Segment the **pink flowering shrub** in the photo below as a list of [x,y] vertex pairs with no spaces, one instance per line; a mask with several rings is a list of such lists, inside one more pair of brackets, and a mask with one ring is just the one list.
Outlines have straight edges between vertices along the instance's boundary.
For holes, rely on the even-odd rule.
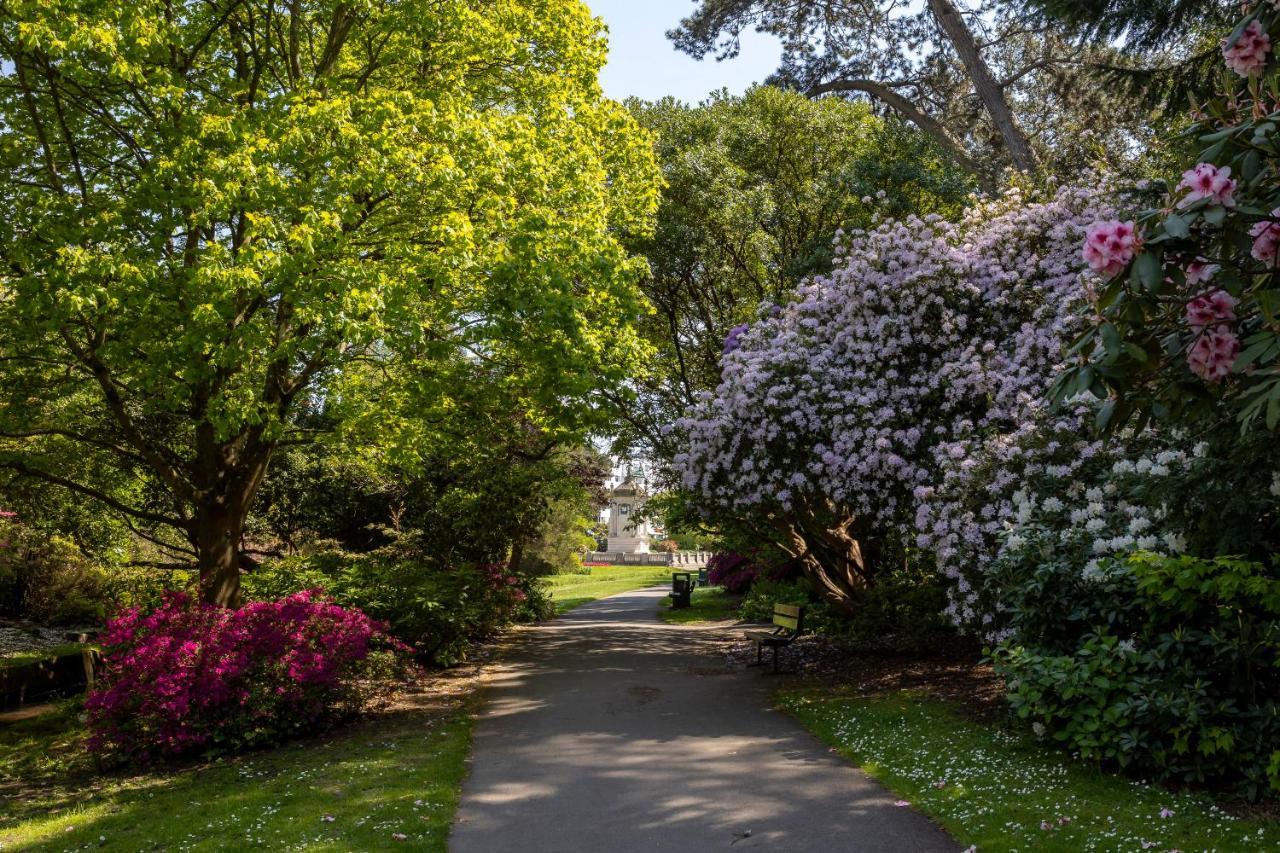
[[794,562],[786,561],[779,563],[775,560],[770,562],[758,551],[746,554],[735,551],[722,551],[713,555],[708,562],[708,578],[711,585],[721,586],[730,593],[742,593],[747,591],[758,578],[766,578],[772,580],[788,580],[797,576],[798,570]]
[[1116,236],[1114,219],[1101,219],[1092,226],[1081,250],[1093,269],[1109,280],[1092,292],[1094,324],[1072,348],[1079,354],[1054,387],[1053,398],[1065,401],[1087,391],[1106,401],[1100,414],[1103,427],[1203,419],[1210,422],[1233,410],[1246,425],[1280,426],[1280,276],[1280,214],[1275,192],[1280,147],[1280,72],[1271,46],[1280,29],[1280,4],[1256,1],[1243,4],[1244,18],[1223,43],[1224,61],[1239,77],[1224,75],[1225,89],[1194,110],[1192,132],[1203,146],[1175,186],[1156,181],[1141,185],[1134,197],[1136,230]]
[[85,702],[91,734],[88,745],[93,752],[139,763],[194,754],[224,753],[275,743],[361,709],[371,695],[369,680],[399,647],[382,633],[381,627],[359,611],[339,607],[315,591],[304,591],[273,602],[254,602],[233,610],[195,603],[186,594],[174,593],[150,614],[131,608],[110,621],[103,634],[104,672]]

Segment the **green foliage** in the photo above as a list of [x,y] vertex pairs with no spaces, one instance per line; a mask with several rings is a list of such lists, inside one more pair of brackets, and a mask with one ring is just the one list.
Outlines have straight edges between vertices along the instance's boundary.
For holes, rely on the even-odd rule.
[[[1280,424],[1280,335],[1276,333],[1277,288],[1275,175],[1280,156],[1276,95],[1280,90],[1280,67],[1269,49],[1260,67],[1244,77],[1228,70],[1219,50],[1216,93],[1197,108],[1186,137],[1195,147],[1179,168],[1211,170],[1230,183],[1231,193],[1202,196],[1173,179],[1135,186],[1128,201],[1136,226],[1136,245],[1105,272],[1106,281],[1091,292],[1096,322],[1071,348],[1081,358],[1056,382],[1052,394],[1059,401],[1087,391],[1107,401],[1099,425],[1113,431],[1129,423],[1216,421],[1227,411],[1239,415],[1243,429],[1264,427],[1270,432]],[[1259,28],[1261,37],[1280,38],[1280,15],[1270,3],[1255,3],[1236,10],[1234,31],[1223,26],[1216,35],[1230,44],[1249,25]],[[1194,299],[1220,290],[1219,304],[1230,305],[1225,315],[1206,324],[1193,320]]]
[[99,623],[105,614],[108,591],[108,576],[102,569],[90,561],[65,538],[48,535],[13,519],[0,519],[0,614],[25,618],[46,624],[67,625],[90,625]]
[[322,588],[340,604],[360,609],[370,616],[389,625],[389,633],[413,647],[422,660],[439,665],[450,665],[465,659],[471,642],[490,638],[512,622],[541,620],[551,614],[551,602],[536,580],[496,564],[447,564],[431,557],[416,537],[408,534],[377,550],[359,554],[333,549],[271,562],[261,571],[246,577],[246,592],[257,600],[270,600],[304,588]]
[[924,569],[914,562],[906,566],[889,569],[879,575],[875,584],[863,591],[856,601],[854,614],[836,628],[841,640],[857,649],[906,653],[937,652],[957,640],[956,628],[942,615],[947,603],[946,585],[937,572]]
[[1052,565],[1041,566],[1007,597],[1016,638],[993,651],[996,667],[1009,683],[1010,701],[1020,717],[1034,721],[1046,734],[1091,760],[1178,782],[1234,785],[1253,798],[1266,791],[1268,766],[1280,731],[1280,578],[1274,570],[1246,561],[1223,558],[1211,560],[1137,553],[1124,562],[1106,562],[1097,578],[1075,581]]
[[0,192],[7,214],[0,226],[0,437],[0,467],[91,497],[148,530],[166,552],[199,562],[210,601],[235,601],[245,515],[275,451],[331,428],[343,431],[373,455],[419,466],[449,446],[464,451],[470,424],[488,418],[493,430],[579,439],[605,417],[589,400],[599,389],[616,387],[646,350],[632,326],[644,307],[636,282],[642,270],[619,241],[645,228],[658,194],[650,137],[595,82],[607,49],[598,23],[577,0],[406,0],[394,3],[279,3],[263,0],[223,4],[21,0],[0,10],[0,159],[7,175]]
[[757,577],[743,599],[739,612],[740,618],[745,621],[766,623],[772,620],[774,604],[802,605],[806,608],[804,620],[806,631],[824,633],[840,623],[830,610],[829,606],[820,600],[810,582],[805,577],[788,580],[775,580],[765,577]]

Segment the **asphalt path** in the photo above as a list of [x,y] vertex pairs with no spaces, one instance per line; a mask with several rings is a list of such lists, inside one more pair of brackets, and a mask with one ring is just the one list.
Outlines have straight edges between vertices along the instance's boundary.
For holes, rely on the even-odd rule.
[[621,594],[587,604],[547,624],[520,630],[494,670],[475,730],[471,766],[450,843],[451,853],[636,853],[767,850],[782,853],[887,851],[910,853],[960,850],[959,846],[927,818],[894,802],[898,799],[770,705],[769,692],[777,678],[759,670],[730,669],[723,661],[724,626],[669,625],[656,618],[663,589]]

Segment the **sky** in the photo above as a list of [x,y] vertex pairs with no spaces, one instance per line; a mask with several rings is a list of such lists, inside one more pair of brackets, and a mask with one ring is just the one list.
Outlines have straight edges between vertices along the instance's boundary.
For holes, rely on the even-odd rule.
[[723,87],[737,95],[776,69],[781,47],[774,37],[751,32],[743,36],[742,52],[735,58],[718,63],[712,56],[699,61],[676,51],[664,34],[697,7],[693,0],[584,0],[592,12],[603,19],[609,28],[609,61],[599,77],[606,96],[619,100],[632,96],[653,100],[670,94],[690,104],[700,102],[711,92]]

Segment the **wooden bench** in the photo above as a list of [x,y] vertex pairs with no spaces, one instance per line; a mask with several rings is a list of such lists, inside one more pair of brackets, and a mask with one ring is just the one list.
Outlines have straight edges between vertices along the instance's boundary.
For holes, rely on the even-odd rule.
[[694,574],[690,572],[673,572],[672,577],[672,589],[671,596],[673,609],[683,609],[691,606],[691,596],[696,584],[696,580]]
[[745,632],[745,636],[756,643],[757,651],[757,662],[751,666],[762,666],[762,649],[767,646],[773,650],[773,671],[778,673],[778,663],[779,649],[790,645],[803,632],[804,606],[776,603],[773,608],[772,629],[753,629]]

